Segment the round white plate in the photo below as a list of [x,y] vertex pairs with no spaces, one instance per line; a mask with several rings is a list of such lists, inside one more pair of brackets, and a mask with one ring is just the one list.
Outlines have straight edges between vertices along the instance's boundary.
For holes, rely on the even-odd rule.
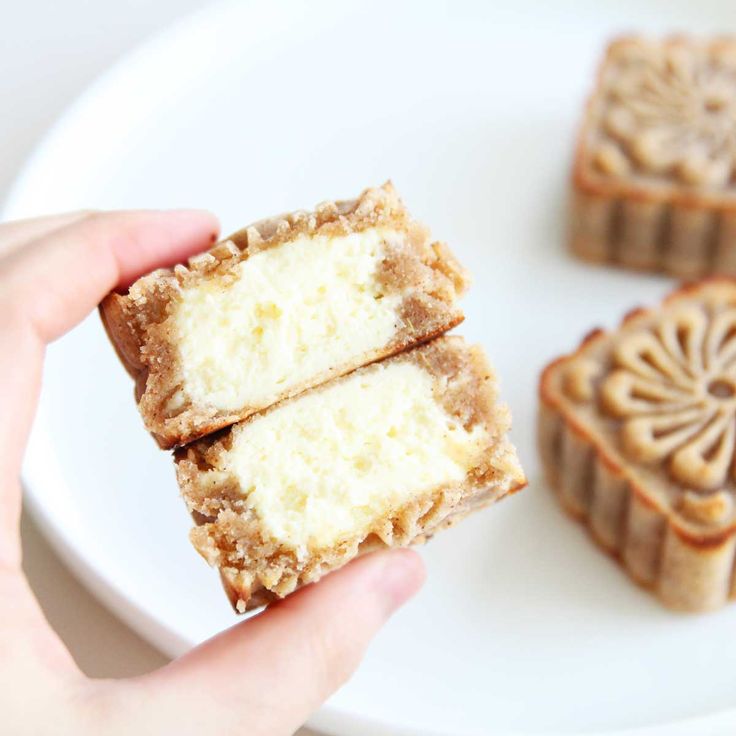
[[[424,550],[430,573],[426,588],[378,636],[358,673],[313,720],[314,725],[345,735],[368,734],[594,733],[640,728],[651,734],[734,733],[734,682],[736,607],[703,617],[671,614],[633,584],[558,508],[541,481],[533,442],[537,373],[548,359],[573,347],[582,334],[597,324],[611,325],[634,304],[656,302],[671,285],[668,280],[585,266],[569,258],[563,247],[563,203],[575,124],[605,38],[626,29],[719,31],[736,28],[736,10],[730,2],[635,2],[396,3],[398,2],[253,2],[212,6],[131,54],[89,90],[50,133],[27,166],[4,210],[7,218],[82,207],[205,206],[220,214],[225,232],[265,215],[356,193],[391,176],[413,212],[447,240],[476,276],[461,332],[485,345],[497,367],[515,418],[514,436],[531,480],[529,489],[440,536]],[[178,496],[171,461],[145,434],[132,399],[133,390],[94,316],[49,349],[43,394],[24,471],[28,500],[60,552],[92,589],[147,638],[174,656],[234,622],[215,573],[205,566],[186,541],[190,521]]]

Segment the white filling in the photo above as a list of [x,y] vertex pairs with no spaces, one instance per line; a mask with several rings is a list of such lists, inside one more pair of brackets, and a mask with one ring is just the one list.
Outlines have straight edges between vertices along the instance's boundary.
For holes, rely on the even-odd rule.
[[267,406],[286,390],[357,357],[386,345],[395,333],[400,296],[383,294],[375,272],[384,255],[383,240],[395,234],[374,229],[339,237],[301,237],[288,243],[255,254],[238,266],[238,279],[226,286],[216,280],[185,289],[174,315],[185,389],[191,400],[226,411],[246,406]]
[[303,554],[310,548],[328,547],[345,538],[368,533],[372,524],[416,496],[442,484],[462,480],[489,442],[485,427],[476,425],[470,432],[449,415],[434,398],[432,376],[411,362],[379,364],[318,391],[310,392],[234,429],[233,444],[219,468],[236,474],[249,506],[255,511],[267,531],[276,539]]

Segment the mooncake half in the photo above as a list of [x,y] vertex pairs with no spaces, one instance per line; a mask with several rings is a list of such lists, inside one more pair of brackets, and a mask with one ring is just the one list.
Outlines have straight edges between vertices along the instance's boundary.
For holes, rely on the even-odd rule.
[[313,212],[297,212],[256,223],[241,230],[183,266],[156,271],[136,281],[125,294],[110,294],[101,305],[101,314],[111,340],[128,371],[136,380],[136,396],[145,425],[163,448],[177,447],[241,420],[277,402],[358,367],[431,339],[463,321],[457,300],[467,286],[467,275],[445,245],[431,240],[428,230],[410,216],[390,182],[379,188],[367,189],[356,200],[324,203]]
[[367,550],[419,543],[477,509],[523,487],[526,481],[515,452],[506,435],[511,421],[506,407],[498,404],[495,377],[481,349],[454,337],[444,337],[371,365],[291,398],[216,435],[194,443],[176,452],[177,474],[184,499],[198,524],[190,534],[194,546],[211,565],[218,567],[234,606],[241,612],[277,599],[339,567]]

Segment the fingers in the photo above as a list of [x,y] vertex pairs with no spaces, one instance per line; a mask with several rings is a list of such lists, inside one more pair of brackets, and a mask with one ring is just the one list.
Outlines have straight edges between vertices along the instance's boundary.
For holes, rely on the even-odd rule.
[[12,250],[0,263],[3,275],[0,281],[0,307],[11,310],[14,317],[31,326],[43,341],[50,341],[75,325],[111,290],[119,285],[125,285],[140,274],[158,266],[171,264],[198,250],[203,250],[216,239],[218,228],[216,220],[209,213],[197,211],[140,211],[90,214],[54,231],[52,237],[39,237],[23,248]]
[[0,227],[0,255],[25,244],[30,241],[49,234],[78,220],[90,215],[91,211],[78,211],[68,213],[54,214],[41,217],[13,221],[5,223]]
[[230,724],[253,736],[260,734],[291,734],[326,698],[346,681],[358,665],[369,642],[394,611],[419,589],[424,579],[424,568],[420,557],[412,550],[392,550],[364,556],[319,582],[296,593],[259,616],[238,625],[200,646],[181,659],[145,679],[148,686],[155,681],[156,702],[160,704],[178,696],[179,713],[169,711],[168,716],[177,724],[177,733],[195,733],[199,713],[205,713],[228,734]]
[[17,483],[21,459],[34,410],[39,386],[44,344],[62,334],[86,316],[110,290],[157,266],[171,264],[198,250],[204,250],[216,237],[217,223],[212,215],[200,211],[150,212],[140,211],[85,214],[53,217],[43,221],[0,226],[0,239],[35,236],[22,247],[10,248],[0,259],[0,403],[3,419],[0,423],[0,540],[0,562],[17,557],[20,501]]

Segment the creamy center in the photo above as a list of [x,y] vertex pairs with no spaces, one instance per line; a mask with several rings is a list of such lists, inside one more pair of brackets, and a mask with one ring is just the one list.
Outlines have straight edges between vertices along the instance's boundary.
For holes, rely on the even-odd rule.
[[339,237],[300,237],[289,243],[256,253],[237,267],[236,280],[224,285],[219,279],[184,289],[174,314],[185,392],[191,399],[226,411],[246,406],[266,406],[285,391],[365,353],[379,349],[390,341],[397,327],[398,294],[386,294],[376,274],[384,255],[383,240],[395,234],[374,229]]
[[248,503],[274,538],[303,554],[308,549],[329,547],[343,539],[369,533],[372,525],[413,498],[441,485],[462,480],[477,461],[489,441],[485,427],[476,425],[470,432],[446,412],[433,393],[432,375],[411,362],[393,362],[377,366],[283,404],[260,418],[235,427],[232,447],[224,457],[222,469],[236,474]]

